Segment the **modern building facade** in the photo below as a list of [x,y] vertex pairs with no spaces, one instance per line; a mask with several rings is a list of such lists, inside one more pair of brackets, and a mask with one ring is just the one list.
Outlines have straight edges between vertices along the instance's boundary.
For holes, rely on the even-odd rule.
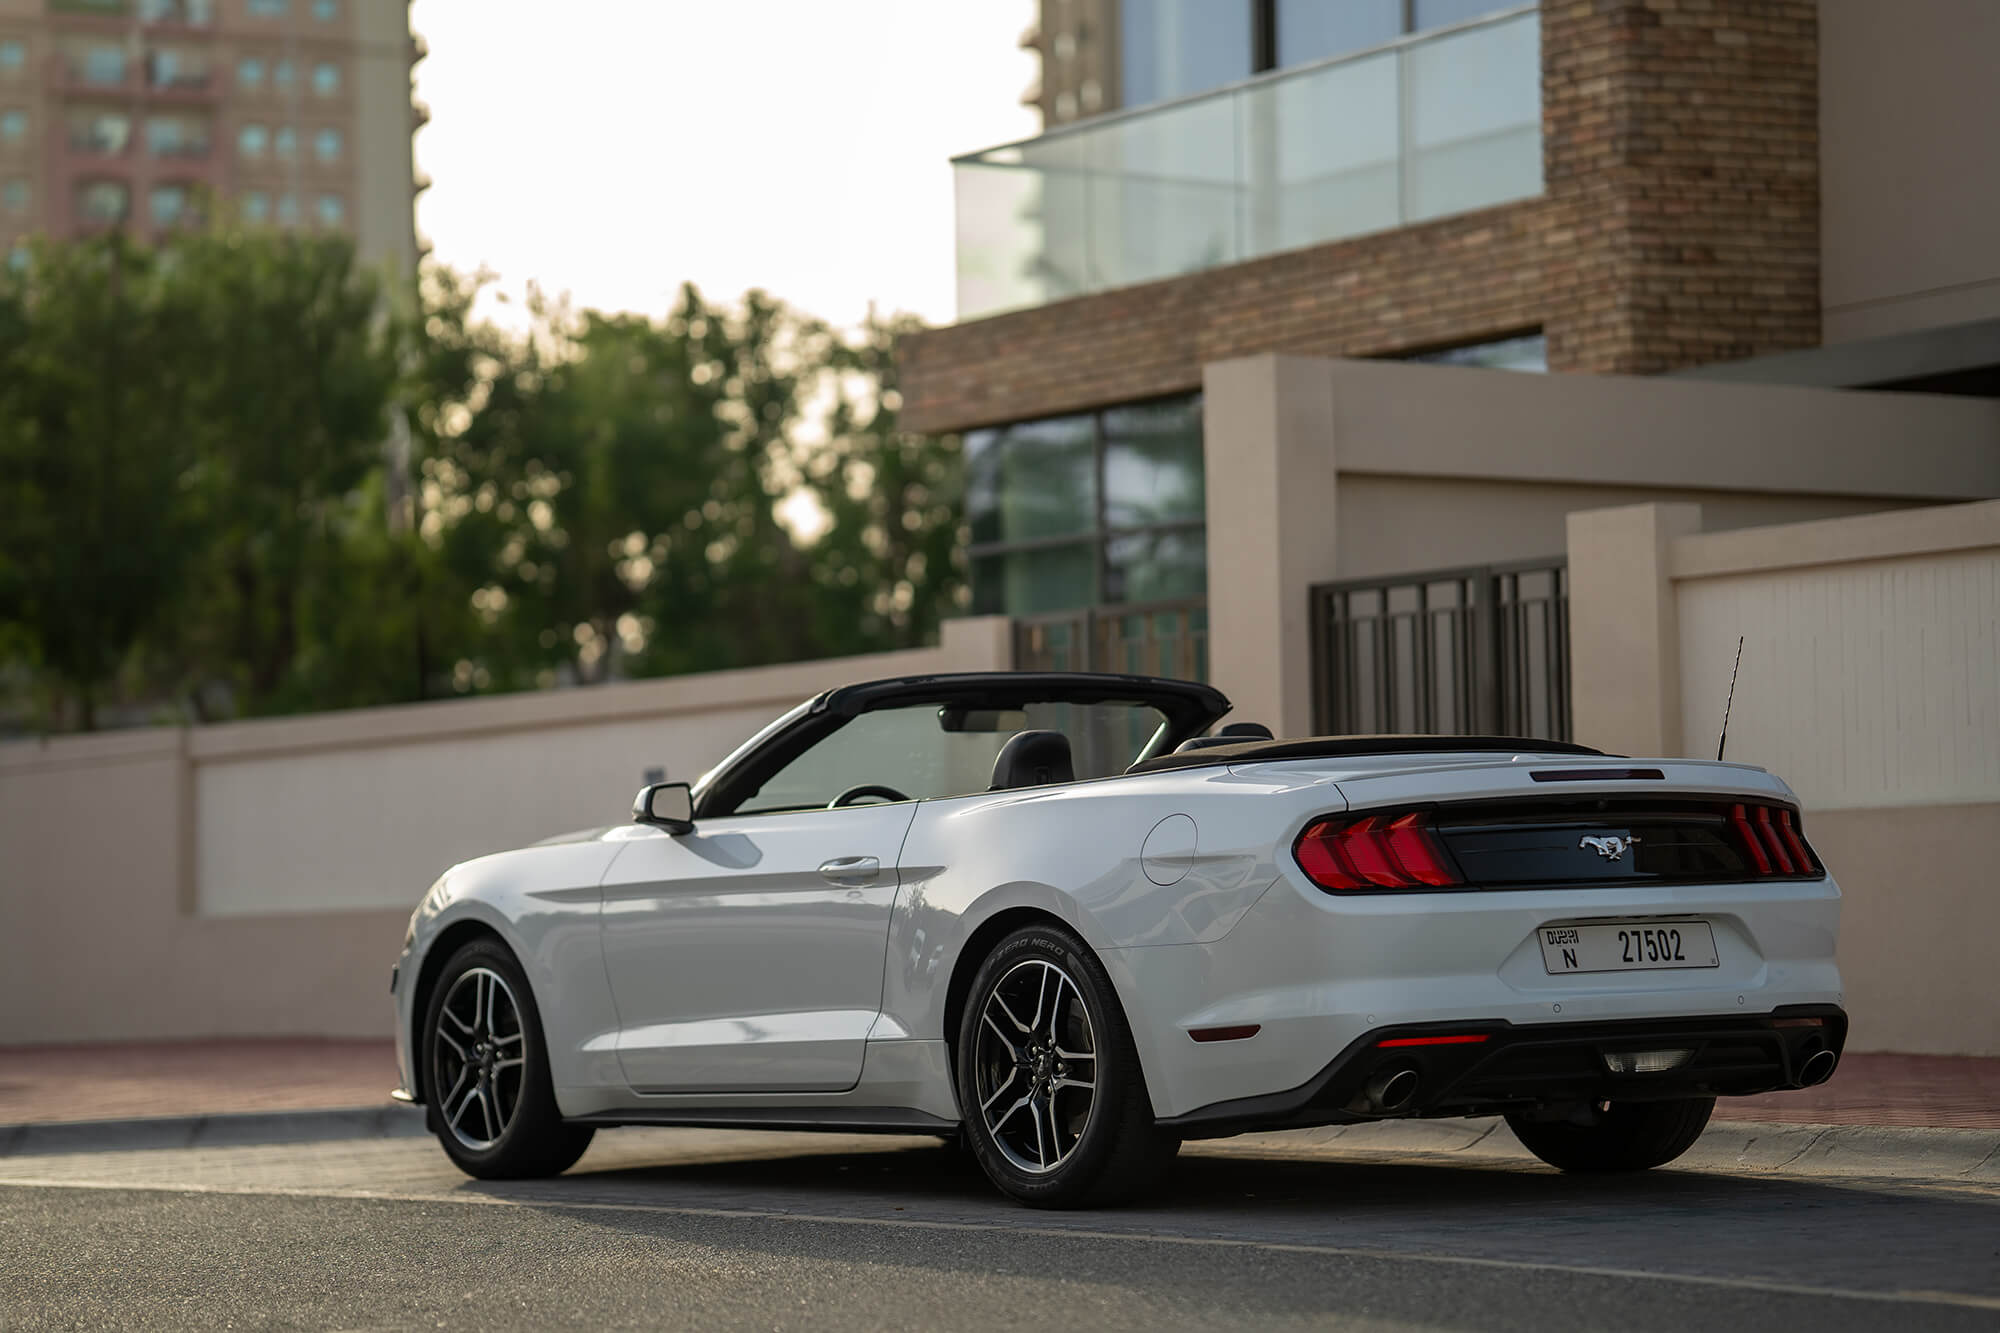
[[[1218,587],[1218,550],[1240,553],[1284,506],[1282,493],[1245,508],[1237,482],[1257,469],[1242,423],[1321,421],[1328,439],[1258,430],[1318,456],[1283,460],[1289,477],[1348,470],[1330,435],[1354,423],[1323,401],[1320,372],[1264,374],[1272,403],[1233,399],[1226,425],[1202,387],[1218,368],[1261,356],[1383,359],[1558,372],[1553,378],[1679,375],[1760,385],[2000,394],[2000,138],[2000,7],[1972,0],[1557,0],[1508,5],[1492,0],[1046,0],[1026,43],[1042,55],[1042,136],[957,158],[959,324],[910,337],[903,354],[904,423],[917,430],[963,433],[970,467],[974,605],[1030,619],[1023,660],[1207,669],[1210,642],[1269,642],[1226,625],[1252,586]],[[1589,459],[1622,400],[1649,411],[1619,380],[1536,395],[1537,423],[1457,422],[1492,437],[1486,451],[1409,438],[1408,457],[1451,456],[1454,492],[1400,493],[1393,512],[1436,540],[1358,544],[1350,534],[1391,509],[1341,502],[1310,569],[1285,573],[1283,618],[1329,615],[1316,655],[1348,653],[1347,680],[1444,658],[1409,645],[1398,659],[1373,638],[1442,591],[1433,575],[1544,558],[1546,614],[1562,629],[1563,480],[1540,467],[1544,454]],[[1857,497],[1807,471],[1774,482],[1756,460],[1676,450],[1645,471],[1654,487],[1704,493],[1711,523],[1850,513]],[[1342,620],[1331,593],[1308,606],[1294,575],[1337,589],[1362,577],[1381,584],[1369,625]],[[1342,492],[1382,491],[1400,465],[1394,412],[1365,423],[1378,464]],[[1994,479],[1976,468],[1882,504],[1985,497]],[[1769,405],[1751,394],[1698,399],[1706,410],[1743,415],[1721,433],[1752,441]],[[1396,383],[1411,395],[1484,399],[1458,369]],[[1529,476],[1547,488],[1528,524],[1508,480]],[[1600,469],[1579,464],[1570,509],[1615,502],[1586,485]],[[1508,576],[1482,574],[1449,595],[1492,601]],[[1365,710],[1315,714],[1319,725],[1412,721]],[[1174,421],[1140,452],[1130,442],[1132,420]]]
[[30,235],[72,236],[114,226],[152,237],[198,220],[206,209],[228,208],[249,225],[351,233],[364,261],[412,275],[417,261],[411,136],[428,114],[411,97],[410,69],[424,51],[409,29],[406,0],[0,0],[0,250],[11,252]]

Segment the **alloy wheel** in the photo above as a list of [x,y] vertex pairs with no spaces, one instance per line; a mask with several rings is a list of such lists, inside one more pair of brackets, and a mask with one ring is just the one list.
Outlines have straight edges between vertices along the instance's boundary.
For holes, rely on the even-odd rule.
[[1098,1059],[1088,1008],[1075,981],[1059,965],[1042,959],[1028,959],[1017,964],[995,982],[985,1001],[975,1048],[975,1087],[983,1124],[999,1150],[1016,1169],[1039,1176],[1058,1169],[1075,1152],[1088,1126],[1095,1102]]
[[501,1139],[519,1107],[525,1068],[523,1030],[519,1007],[506,979],[491,969],[475,966],[456,978],[441,1005],[435,1029],[433,1087],[446,1090],[435,1103],[449,1132],[464,1147],[483,1151],[491,1148]]

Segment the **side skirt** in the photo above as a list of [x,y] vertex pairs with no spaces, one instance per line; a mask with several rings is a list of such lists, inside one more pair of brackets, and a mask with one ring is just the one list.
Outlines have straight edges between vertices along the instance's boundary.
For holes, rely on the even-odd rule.
[[571,1118],[566,1123],[604,1127],[635,1126],[722,1128],[781,1131],[904,1134],[956,1134],[960,1124],[923,1111],[904,1107],[809,1106],[805,1107],[755,1107],[708,1109],[675,1107],[620,1109]]

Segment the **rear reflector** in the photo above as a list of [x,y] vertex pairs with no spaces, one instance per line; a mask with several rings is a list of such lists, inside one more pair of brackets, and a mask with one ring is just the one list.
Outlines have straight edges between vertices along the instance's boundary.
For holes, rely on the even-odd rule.
[[1194,1041],[1204,1043],[1243,1040],[1256,1035],[1261,1029],[1261,1025],[1252,1024],[1189,1029],[1189,1035]]
[[1320,888],[1332,891],[1359,891],[1453,886],[1462,883],[1432,828],[1429,812],[1417,811],[1398,816],[1374,815],[1351,820],[1322,820],[1307,827],[1295,846],[1295,856],[1302,870]]
[[1447,1035],[1402,1037],[1382,1040],[1377,1044],[1379,1049],[1409,1047],[1482,1044],[1489,1039],[1488,1034],[1451,1034]]

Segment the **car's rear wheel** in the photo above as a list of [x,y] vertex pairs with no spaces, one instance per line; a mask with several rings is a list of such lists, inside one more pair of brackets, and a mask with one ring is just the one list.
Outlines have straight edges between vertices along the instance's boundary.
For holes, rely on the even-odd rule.
[[955,1070],[966,1143],[990,1179],[1004,1192],[1026,1205],[1056,1208],[1122,1202],[1155,1182],[1180,1145],[1178,1139],[1157,1129],[1132,1036],[1102,965],[1077,937],[1054,925],[1033,925],[1007,935],[980,965],[970,988],[958,1035]]
[[1544,1162],[1567,1172],[1612,1172],[1645,1170],[1673,1161],[1689,1149],[1704,1130],[1714,1106],[1714,1098],[1693,1098],[1651,1102],[1615,1103],[1596,1113],[1594,1122],[1539,1121],[1521,1113],[1507,1116],[1508,1124],[1521,1143]]
[[565,1124],[556,1106],[539,1017],[527,981],[513,955],[495,939],[470,941],[449,959],[431,993],[422,1033],[430,1122],[448,1156],[470,1176],[489,1179],[555,1175],[575,1163],[591,1141],[592,1129]]

